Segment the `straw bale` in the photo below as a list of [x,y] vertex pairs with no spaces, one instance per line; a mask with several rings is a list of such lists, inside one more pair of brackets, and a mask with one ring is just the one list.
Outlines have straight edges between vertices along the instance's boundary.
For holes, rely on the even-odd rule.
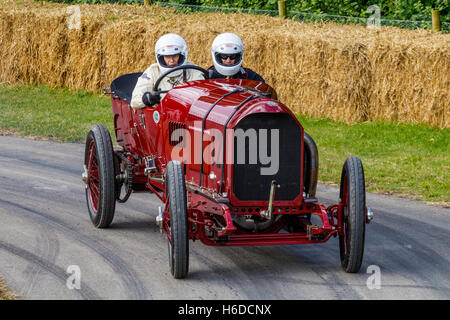
[[376,119],[392,121],[428,124],[441,127],[450,127],[450,79],[450,35],[423,30],[411,31],[388,27],[377,30],[356,26],[328,24],[307,24],[279,18],[239,14],[209,13],[177,14],[174,10],[157,6],[125,5],[78,5],[82,15],[80,30],[68,29],[67,5],[28,1],[18,4],[9,0],[0,1],[0,82],[17,83],[44,83],[54,86],[63,86],[94,91],[107,87],[114,78],[125,73],[142,71],[155,61],[154,44],[162,34],[173,32],[183,35],[189,46],[189,60],[205,68],[212,64],[210,46],[215,36],[223,32],[235,32],[243,38],[246,47],[244,65],[260,73],[276,90],[281,101],[296,112],[316,117],[329,118],[350,123]]

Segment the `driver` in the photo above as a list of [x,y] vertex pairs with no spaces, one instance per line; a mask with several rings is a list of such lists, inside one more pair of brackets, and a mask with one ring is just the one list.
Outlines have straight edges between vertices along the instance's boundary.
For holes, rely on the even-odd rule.
[[[188,48],[184,39],[180,36],[173,33],[168,33],[159,38],[155,45],[155,54],[157,63],[152,64],[139,78],[133,91],[130,105],[135,109],[139,109],[147,106],[151,106],[160,102],[160,96],[153,93],[153,88],[156,81],[163,73],[177,66],[186,65],[195,65],[188,60]],[[191,69],[184,69],[172,72],[160,82],[158,90],[170,90],[175,86],[187,81],[198,80],[204,79],[203,74],[199,71]],[[162,99],[165,94],[161,94]]]
[[223,79],[225,78],[255,80],[261,82],[265,82],[265,80],[258,74],[251,69],[242,67],[244,51],[244,44],[240,37],[233,33],[222,33],[215,38],[212,44],[211,52],[214,65],[208,69],[210,79]]

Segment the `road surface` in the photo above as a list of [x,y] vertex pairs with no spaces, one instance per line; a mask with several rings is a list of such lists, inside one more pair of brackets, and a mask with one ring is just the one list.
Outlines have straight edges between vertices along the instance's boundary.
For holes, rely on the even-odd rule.
[[[89,218],[85,202],[84,185],[81,179],[84,145],[30,140],[0,135],[0,273],[11,290],[22,299],[285,299],[450,299],[450,209],[428,206],[422,202],[371,194],[367,194],[367,205],[373,209],[376,218],[366,227],[366,244],[362,268],[358,274],[346,274],[340,267],[338,239],[334,237],[324,244],[288,246],[238,247],[208,247],[199,242],[190,242],[190,271],[187,279],[174,280],[169,272],[167,241],[154,222],[160,202],[154,195],[134,194],[126,204],[117,204],[115,217],[110,229],[95,229]],[[321,185],[317,188],[319,201],[327,205],[338,201],[338,189]]]

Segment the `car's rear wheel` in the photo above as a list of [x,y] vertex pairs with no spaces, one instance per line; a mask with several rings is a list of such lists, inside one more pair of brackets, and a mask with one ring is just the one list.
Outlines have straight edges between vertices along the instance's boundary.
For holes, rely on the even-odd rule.
[[341,178],[340,193],[341,202],[343,206],[342,223],[342,231],[339,238],[341,265],[346,272],[353,273],[357,273],[361,266],[364,252],[365,234],[365,210],[366,206],[365,199],[365,185],[364,172],[361,160],[357,157],[351,156],[346,161],[343,167]]
[[179,279],[187,277],[189,266],[189,252],[188,229],[187,204],[185,179],[182,164],[178,161],[169,161],[166,171],[166,204],[165,208],[166,230],[168,237],[169,264],[173,277]]
[[115,210],[116,190],[115,183],[115,171],[114,166],[113,149],[110,135],[107,129],[104,125],[98,124],[91,127],[86,139],[85,158],[84,162],[87,173],[86,188],[85,192],[88,210],[91,220],[95,227],[100,228],[106,228],[112,223]]

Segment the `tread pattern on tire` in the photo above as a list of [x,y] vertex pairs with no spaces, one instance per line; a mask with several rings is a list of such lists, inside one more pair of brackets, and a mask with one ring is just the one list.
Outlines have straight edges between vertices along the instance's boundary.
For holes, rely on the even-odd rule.
[[91,220],[96,228],[107,228],[112,223],[114,216],[116,195],[115,184],[115,174],[112,141],[110,135],[106,127],[100,123],[92,126],[88,134],[86,142],[85,163],[87,165],[88,150],[90,142],[93,138],[96,147],[99,173],[99,179],[100,183],[99,190],[99,201],[97,214],[93,215],[90,210]]
[[171,267],[172,275],[177,279],[186,277],[189,269],[189,252],[188,229],[187,211],[186,190],[183,168],[180,162],[176,161],[170,161],[166,170],[169,198],[170,196],[170,219],[172,243],[172,250],[173,261]]
[[348,221],[350,232],[350,241],[347,248],[347,255],[342,261],[342,266],[346,272],[353,273],[357,273],[361,266],[364,252],[365,234],[365,207],[366,203],[365,198],[365,183],[363,166],[359,158],[351,156],[345,162],[341,179],[341,200],[343,196],[342,186],[344,177],[346,172],[348,187]]

